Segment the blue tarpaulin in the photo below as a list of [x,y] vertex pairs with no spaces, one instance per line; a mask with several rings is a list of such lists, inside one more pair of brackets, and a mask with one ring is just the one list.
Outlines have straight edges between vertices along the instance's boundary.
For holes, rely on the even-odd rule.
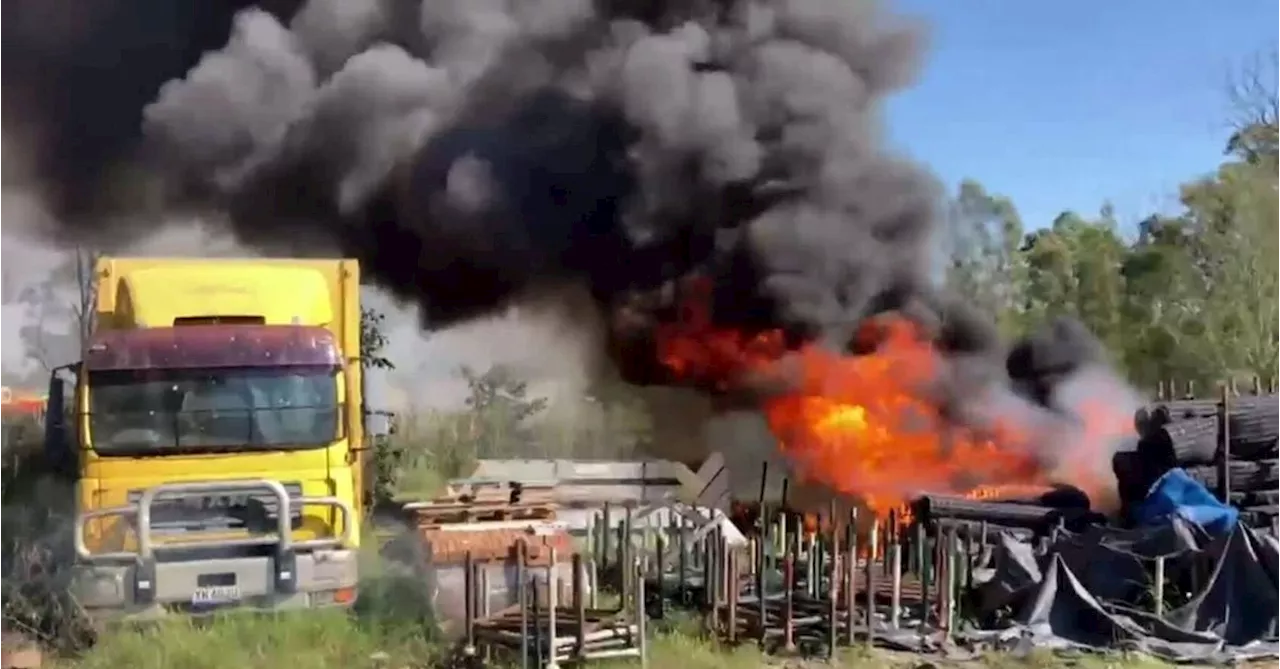
[[1176,468],[1167,472],[1153,484],[1145,499],[1133,508],[1133,519],[1139,525],[1160,525],[1173,515],[1195,524],[1214,535],[1227,534],[1236,526],[1239,516],[1238,510],[1220,501],[1198,481],[1189,476],[1185,470]]

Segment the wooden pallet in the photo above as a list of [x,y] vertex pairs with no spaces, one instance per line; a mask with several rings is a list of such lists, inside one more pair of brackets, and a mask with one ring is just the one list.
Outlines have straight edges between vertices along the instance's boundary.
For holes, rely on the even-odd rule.
[[472,502],[505,501],[516,503],[545,500],[550,501],[554,499],[555,486],[551,484],[524,484],[516,482],[496,482],[484,481],[463,483],[450,487],[445,495],[435,498],[435,501],[453,501]]
[[488,504],[442,504],[416,508],[411,510],[412,523],[420,529],[434,529],[448,525],[527,520],[532,521],[546,521],[555,519],[555,505],[534,503],[517,505],[490,503]]
[[470,484],[428,501],[404,505],[404,510],[410,523],[421,529],[437,528],[445,525],[522,520],[536,521],[554,519],[557,506],[553,501],[553,486],[526,487],[508,484]]

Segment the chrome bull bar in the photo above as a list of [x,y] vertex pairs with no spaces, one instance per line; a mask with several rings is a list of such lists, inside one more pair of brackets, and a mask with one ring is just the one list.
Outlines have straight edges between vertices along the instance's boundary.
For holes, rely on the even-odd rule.
[[[330,548],[345,546],[351,543],[354,514],[351,504],[340,498],[332,496],[320,496],[291,498],[280,481],[264,479],[241,479],[235,480],[161,484],[146,489],[136,503],[88,511],[76,516],[74,531],[74,546],[78,558],[87,562],[96,562],[153,558],[157,550],[170,550],[210,545],[222,547],[244,547],[276,545],[281,552]],[[152,508],[157,497],[163,493],[191,494],[234,491],[240,491],[268,489],[278,500],[276,515],[277,525],[275,533],[234,539],[171,541],[156,545],[151,535],[151,520]],[[137,550],[96,553],[90,551],[84,537],[87,521],[108,516],[131,517],[137,538]],[[339,509],[342,515],[342,531],[336,536],[295,542],[292,536],[292,508],[295,504],[300,508],[308,506],[327,506]]]

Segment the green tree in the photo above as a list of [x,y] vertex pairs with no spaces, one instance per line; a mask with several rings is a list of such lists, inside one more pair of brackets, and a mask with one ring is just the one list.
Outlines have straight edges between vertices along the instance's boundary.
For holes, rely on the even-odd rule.
[[360,353],[362,366],[366,369],[394,369],[394,364],[382,354],[389,342],[384,330],[385,315],[371,308],[362,308],[360,326]]
[[1072,316],[1079,319],[1113,350],[1120,348],[1125,333],[1121,317],[1125,294],[1122,269],[1127,256],[1127,247],[1119,235],[1113,211],[1105,205],[1096,220],[1087,220],[1073,212],[1064,212],[1055,219],[1051,228],[1035,232],[1027,237],[1021,250],[1029,271],[1023,311],[1033,323],[1059,316]]
[[1277,125],[1277,120],[1280,115],[1280,98],[1277,94],[1278,54],[1274,49],[1267,54],[1257,56],[1242,65],[1228,83],[1228,99],[1232,108],[1232,133],[1227,143],[1226,152],[1244,162],[1276,169],[1276,157],[1280,147],[1280,129]]
[[[365,461],[365,466],[371,468],[371,481],[366,481],[365,486],[374,504],[384,504],[390,502],[394,494],[401,467],[407,453],[406,449],[413,445],[403,440],[393,439],[387,434],[377,439],[365,432],[371,441],[370,450],[372,462]],[[385,315],[374,309],[365,307],[361,309],[360,330],[360,363],[364,374],[374,369],[387,370],[394,369],[394,364],[383,354],[389,342],[384,327]],[[358,407],[360,411],[365,412],[366,420],[372,415],[368,406],[369,399],[366,393],[363,399],[365,406]]]
[[1006,197],[988,193],[978,181],[967,179],[962,182],[948,209],[946,283],[956,293],[970,297],[973,303],[996,319],[1001,331],[1008,335],[1016,334],[1024,326],[1021,308],[1027,268],[1017,248],[1023,235],[1023,224],[1011,200]]
[[1199,307],[1203,330],[1199,354],[1215,369],[1234,374],[1273,374],[1277,363],[1277,321],[1280,317],[1277,256],[1277,220],[1278,216],[1275,163],[1274,157],[1258,162],[1258,154],[1238,154],[1238,159],[1224,164],[1215,175],[1184,186],[1181,192],[1187,223],[1192,233],[1192,258],[1202,286]]
[[1133,381],[1142,387],[1153,388],[1163,379],[1202,380],[1212,375],[1204,360],[1194,350],[1202,334],[1201,305],[1204,294],[1203,281],[1196,269],[1192,249],[1193,236],[1186,220],[1181,217],[1152,216],[1139,224],[1139,234],[1130,249],[1121,271],[1125,283],[1126,293],[1122,317],[1126,333],[1125,343],[1119,353]]
[[530,429],[530,420],[545,410],[549,404],[547,398],[530,396],[527,382],[519,378],[512,369],[504,365],[495,365],[481,373],[466,365],[459,367],[457,374],[467,383],[468,393],[465,403],[468,408],[466,422],[466,439],[475,446],[475,451],[479,457],[504,457],[527,453],[535,446],[536,438],[534,431]]

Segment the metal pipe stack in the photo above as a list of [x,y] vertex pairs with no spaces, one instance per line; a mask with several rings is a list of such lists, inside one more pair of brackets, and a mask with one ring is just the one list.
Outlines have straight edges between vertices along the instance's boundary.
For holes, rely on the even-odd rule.
[[1280,403],[1274,379],[1265,386],[1255,378],[1251,393],[1241,396],[1232,384],[1221,384],[1216,399],[1198,399],[1194,397],[1194,386],[1188,385],[1180,398],[1173,399],[1175,384],[1162,385],[1156,402],[1140,410],[1135,418],[1139,439],[1136,450],[1117,454],[1112,461],[1123,504],[1127,506],[1140,501],[1158,478],[1171,469],[1181,467],[1220,498],[1242,509],[1242,519],[1253,526],[1270,526],[1276,518],[1280,486],[1280,460],[1277,446],[1280,435]]

